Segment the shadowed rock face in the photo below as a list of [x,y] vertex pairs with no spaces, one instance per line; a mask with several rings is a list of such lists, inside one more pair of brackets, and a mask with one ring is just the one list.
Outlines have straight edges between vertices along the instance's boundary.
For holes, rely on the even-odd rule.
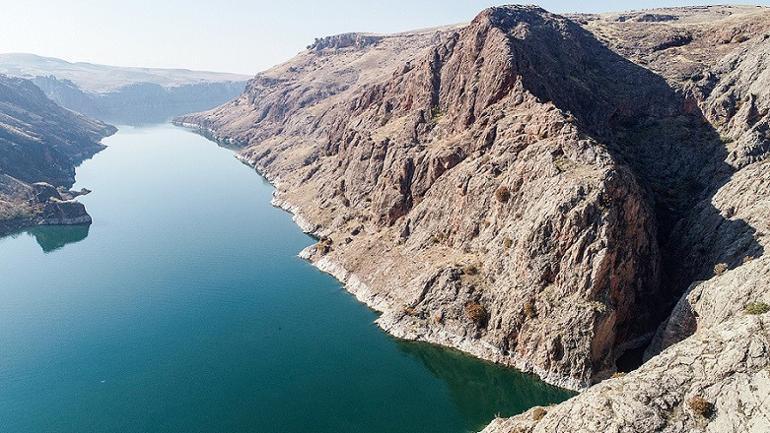
[[74,182],[75,166],[104,148],[99,142],[102,137],[114,133],[115,128],[60,107],[46,97],[41,90],[28,80],[0,76],[0,236],[26,226],[40,224],[86,224],[92,221],[83,205],[72,200],[76,194],[67,190]]
[[[487,9],[465,27],[382,37],[372,45],[313,49],[253,79],[241,97],[214,110],[177,120],[242,149],[239,155],[277,185],[275,204],[291,211],[302,228],[319,236],[321,242],[301,253],[320,268],[339,277],[358,298],[384,313],[377,323],[396,336],[452,346],[481,357],[535,372],[549,382],[578,389],[610,376],[625,349],[645,346],[661,323],[648,355],[743,312],[741,304],[758,295],[761,286],[732,282],[727,297],[705,296],[709,284],[687,291],[692,281],[711,277],[716,264],[729,263],[722,280],[742,267],[744,256],[756,257],[750,266],[764,266],[764,197],[769,196],[760,164],[765,155],[768,86],[764,86],[768,10],[745,7],[685,8],[610,16],[573,16],[574,21],[533,7],[512,6]],[[728,298],[738,303],[729,313],[713,314],[715,303]],[[649,368],[650,377],[664,380],[664,368]],[[668,399],[672,390],[659,388],[659,398]],[[610,425],[633,426],[619,417]],[[691,372],[695,384],[707,379]]]

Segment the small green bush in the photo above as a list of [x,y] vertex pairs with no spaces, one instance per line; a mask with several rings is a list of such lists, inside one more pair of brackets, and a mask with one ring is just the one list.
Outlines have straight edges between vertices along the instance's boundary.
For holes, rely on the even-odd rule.
[[756,315],[762,314],[770,312],[770,307],[767,303],[761,302],[752,302],[745,306],[744,310],[747,314]]

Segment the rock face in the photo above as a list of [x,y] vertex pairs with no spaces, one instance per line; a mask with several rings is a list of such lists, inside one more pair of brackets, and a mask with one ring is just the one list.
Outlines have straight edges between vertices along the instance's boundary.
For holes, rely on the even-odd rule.
[[[632,374],[602,383],[558,407],[561,415],[542,425],[543,431],[676,431],[753,426],[749,412],[730,416],[729,403],[717,388],[744,395],[757,412],[764,404],[753,398],[757,381],[767,381],[764,361],[740,358],[741,351],[766,357],[767,334],[758,333],[766,318],[744,318],[748,306],[767,302],[764,250],[770,180],[765,175],[769,87],[767,69],[770,12],[765,8],[725,6],[562,17],[535,7],[510,6],[487,9],[466,26],[384,36],[365,44],[347,34],[313,46],[296,58],[253,78],[240,98],[211,111],[179,118],[179,122],[241,149],[238,156],[276,184],[275,204],[293,213],[298,224],[320,240],[300,254],[342,281],[359,299],[383,313],[377,323],[396,336],[453,346],[474,355],[536,373],[547,381],[577,390],[612,376],[629,349],[645,349],[650,359]],[[683,402],[713,386],[695,405],[717,410],[715,418],[682,413]],[[497,421],[494,428],[541,429],[524,415],[511,421]],[[594,403],[599,394],[610,407]]]
[[92,222],[83,205],[72,200],[78,194],[67,190],[74,182],[75,166],[104,148],[99,142],[102,137],[114,133],[114,127],[92,120],[60,107],[46,97],[41,90],[28,80],[0,76],[0,236],[26,226],[41,224],[84,224]]
[[619,432],[627,433],[646,432],[743,432],[758,433],[770,430],[768,414],[770,390],[770,315],[739,317],[698,333],[647,362],[641,369],[621,377],[610,379],[589,389],[564,403],[548,408],[536,408],[510,419],[498,419],[484,429],[483,433]]
[[51,99],[63,107],[106,121],[124,123],[141,123],[164,122],[178,115],[212,108],[229,100],[241,93],[247,77],[235,74],[183,70],[117,67],[84,63],[72,63],[59,59],[23,54],[0,54],[0,73],[32,80]]

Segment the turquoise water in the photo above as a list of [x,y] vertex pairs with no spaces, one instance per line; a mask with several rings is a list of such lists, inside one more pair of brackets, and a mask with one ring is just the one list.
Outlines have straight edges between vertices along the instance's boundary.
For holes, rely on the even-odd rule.
[[296,257],[297,252],[314,241],[293,224],[289,215],[268,205],[273,188],[222,148],[186,130],[165,126],[122,129],[104,142],[110,147],[77,169],[78,187],[89,187],[95,191],[82,199],[95,221],[91,227],[41,227],[0,240],[0,433],[110,432],[217,433],[467,432],[479,429],[496,414],[512,415],[533,405],[559,401],[569,394],[524,375],[433,346],[394,340],[373,325],[376,315],[345,292],[337,281]]

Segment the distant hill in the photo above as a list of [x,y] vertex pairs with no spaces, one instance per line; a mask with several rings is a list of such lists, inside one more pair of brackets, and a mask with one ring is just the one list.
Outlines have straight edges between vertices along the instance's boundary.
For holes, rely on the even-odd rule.
[[31,80],[44,91],[47,96],[62,106],[96,118],[117,123],[149,123],[165,121],[177,115],[208,109],[225,102],[241,93],[248,77],[236,74],[188,70],[108,66],[81,62],[74,63],[59,59],[24,53],[0,54],[0,73]]

